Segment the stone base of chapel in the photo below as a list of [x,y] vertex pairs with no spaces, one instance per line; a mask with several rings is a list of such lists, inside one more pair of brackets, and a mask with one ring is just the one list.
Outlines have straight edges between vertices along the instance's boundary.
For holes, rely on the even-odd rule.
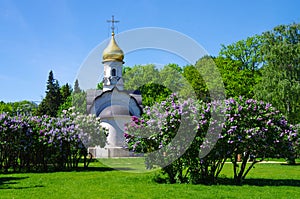
[[118,147],[114,148],[107,148],[108,150],[108,157],[128,157],[130,156],[130,152],[129,151],[122,148],[117,148]]
[[88,150],[88,152],[92,154],[93,158],[104,158],[121,157],[130,157],[131,155],[131,154],[128,150],[124,149],[121,147],[111,147],[107,148],[93,147],[89,147]]

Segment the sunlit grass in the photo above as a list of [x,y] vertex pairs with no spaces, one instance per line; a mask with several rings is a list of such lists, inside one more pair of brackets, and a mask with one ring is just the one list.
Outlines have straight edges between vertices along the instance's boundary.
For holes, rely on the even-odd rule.
[[[158,171],[150,172],[145,172],[143,158],[116,158],[114,159],[100,159],[99,162],[92,162],[86,171],[59,172],[47,173],[26,173],[4,174],[0,174],[0,198],[300,198],[300,165],[292,166],[282,165],[278,163],[274,164],[257,164],[253,170],[251,170],[245,183],[242,187],[230,184],[231,181],[227,179],[232,177],[232,168],[230,163],[225,165],[221,175],[223,184],[210,186],[202,185],[178,184],[159,184],[153,181],[153,177],[157,174]],[[114,170],[102,164],[110,165],[119,170]]]

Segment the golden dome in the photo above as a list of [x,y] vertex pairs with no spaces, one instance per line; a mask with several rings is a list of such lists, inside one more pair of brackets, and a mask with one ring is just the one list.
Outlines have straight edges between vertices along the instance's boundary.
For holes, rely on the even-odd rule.
[[112,33],[112,36],[110,41],[107,47],[104,49],[103,54],[103,62],[112,61],[118,61],[124,63],[123,61],[124,57],[124,53],[123,52],[117,44],[114,37],[114,33]]

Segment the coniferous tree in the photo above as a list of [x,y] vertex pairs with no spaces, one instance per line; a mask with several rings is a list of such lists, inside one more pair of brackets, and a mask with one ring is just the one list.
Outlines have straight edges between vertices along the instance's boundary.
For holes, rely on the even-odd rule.
[[77,78],[74,85],[74,91],[71,96],[72,96],[72,106],[76,107],[75,108],[75,111],[84,114],[86,114],[87,110],[86,97],[86,92],[80,88],[79,83]]
[[60,91],[60,87],[58,81],[55,79],[52,71],[50,71],[49,74],[47,84],[46,96],[42,101],[38,108],[37,113],[39,115],[48,115],[54,117],[56,116],[60,106],[62,102],[62,96]]
[[61,87],[60,90],[62,98],[62,103],[64,103],[67,99],[70,95],[71,97],[72,91],[72,90],[69,84],[67,83]]
[[78,79],[76,79],[74,86],[74,93],[79,93],[83,90],[80,89]]
[[63,110],[68,110],[71,106],[72,108],[72,89],[71,87],[68,83],[64,85],[60,88],[61,95],[62,97],[62,101],[57,113],[57,116],[60,116],[61,115]]

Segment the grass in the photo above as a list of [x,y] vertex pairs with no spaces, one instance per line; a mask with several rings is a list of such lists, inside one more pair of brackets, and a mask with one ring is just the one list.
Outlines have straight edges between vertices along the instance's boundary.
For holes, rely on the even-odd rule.
[[[223,183],[219,185],[208,186],[204,185],[174,184],[159,184],[153,181],[153,177],[157,174],[157,171],[149,172],[144,169],[143,158],[122,158],[118,159],[100,159],[102,163],[96,162],[91,163],[89,169],[85,171],[59,172],[47,173],[26,173],[0,174],[0,198],[300,198],[300,165],[293,166],[283,165],[277,163],[259,164],[249,173],[248,177],[243,186],[238,186],[232,185],[228,178],[232,178],[232,169],[231,164],[226,164],[221,175]],[[109,165],[115,169],[110,168],[103,165]]]

